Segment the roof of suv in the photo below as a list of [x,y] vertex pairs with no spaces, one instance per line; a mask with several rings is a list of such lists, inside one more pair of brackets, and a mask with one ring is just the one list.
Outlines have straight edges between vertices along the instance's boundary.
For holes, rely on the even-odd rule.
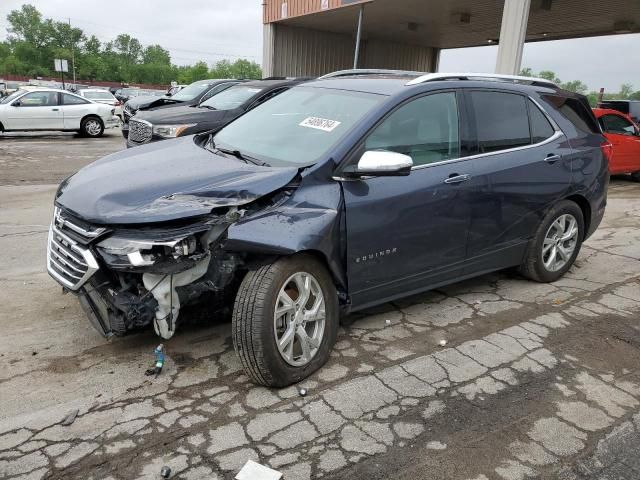
[[416,85],[420,85],[433,82],[470,81],[501,86],[509,85],[524,87],[539,87],[557,89],[561,88],[550,81],[541,78],[491,74],[492,73],[425,73],[409,71],[381,70],[346,70],[348,71],[335,72],[308,83],[309,86],[318,87],[328,87],[345,90],[358,91],[384,95],[392,95],[406,88]]

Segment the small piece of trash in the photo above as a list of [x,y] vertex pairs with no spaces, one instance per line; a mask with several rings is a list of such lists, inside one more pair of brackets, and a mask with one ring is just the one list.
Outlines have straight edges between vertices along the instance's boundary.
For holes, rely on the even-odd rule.
[[439,341],[439,345],[442,347],[446,346],[447,344],[447,340],[443,339]]
[[161,477],[167,479],[170,477],[171,473],[171,468],[167,466],[163,466],[160,472]]
[[280,480],[282,477],[282,473],[257,463],[249,459],[244,466],[236,476],[234,480]]
[[389,319],[385,320],[385,324],[388,326],[389,325],[391,325],[391,321],[392,320]]
[[76,409],[72,411],[62,420],[61,425],[64,426],[68,426],[72,424],[75,420],[80,410]]
[[307,394],[307,389],[305,388],[300,388],[298,391],[300,396],[305,397]]

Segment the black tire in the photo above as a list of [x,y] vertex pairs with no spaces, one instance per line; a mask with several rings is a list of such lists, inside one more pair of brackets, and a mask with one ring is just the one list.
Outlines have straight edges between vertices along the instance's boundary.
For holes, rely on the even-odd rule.
[[104,123],[99,117],[95,116],[88,116],[82,120],[80,134],[83,136],[93,138],[97,138],[102,136],[104,132]]
[[[329,358],[331,350],[336,340],[339,321],[338,301],[335,286],[325,267],[311,255],[302,254],[294,256],[282,258],[273,263],[248,272],[241,284],[235,300],[232,322],[232,334],[234,347],[241,361],[246,373],[254,383],[270,387],[283,387],[299,382],[319,369]],[[306,365],[299,367],[292,366],[284,360],[278,349],[274,333],[274,311],[279,291],[287,280],[297,272],[305,272],[312,275],[317,281],[323,294],[325,302],[325,325],[323,337],[315,355]]]
[[[585,235],[584,226],[584,217],[581,209],[575,202],[568,200],[564,200],[555,205],[545,216],[537,229],[533,238],[530,242],[523,262],[519,269],[520,273],[527,278],[538,282],[545,283],[554,282],[563,276],[572,266],[579,253]],[[570,214],[576,219],[578,228],[577,240],[572,254],[566,264],[560,269],[556,271],[551,271],[546,268],[543,261],[543,244],[545,237],[551,226],[559,217],[566,214]]]
[[632,179],[637,182],[640,182],[640,171],[638,171],[631,174]]

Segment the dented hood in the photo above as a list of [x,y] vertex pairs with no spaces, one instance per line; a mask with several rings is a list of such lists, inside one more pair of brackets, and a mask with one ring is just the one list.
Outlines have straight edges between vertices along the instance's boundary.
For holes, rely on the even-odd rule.
[[135,224],[167,221],[203,215],[218,207],[241,206],[284,187],[294,179],[298,172],[297,168],[272,168],[247,164],[237,159],[214,154],[196,145],[192,136],[150,144],[115,153],[93,163],[82,169],[63,183],[60,188],[56,203],[88,222],[99,224]]

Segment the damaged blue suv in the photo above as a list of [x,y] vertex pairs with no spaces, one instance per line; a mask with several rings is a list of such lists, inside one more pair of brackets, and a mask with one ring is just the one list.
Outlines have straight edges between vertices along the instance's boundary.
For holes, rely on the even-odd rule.
[[610,149],[585,99],[542,79],[476,74],[426,74],[391,71],[344,71],[293,88],[255,108],[221,130],[140,147],[106,156],[62,182],[57,193],[48,244],[48,273],[67,290],[76,294],[91,322],[104,336],[118,335],[153,326],[159,336],[168,340],[180,325],[180,308],[197,303],[210,311],[210,317],[231,305],[233,343],[248,376],[261,385],[283,387],[307,377],[326,362],[337,336],[340,315],[492,271],[518,266],[523,275],[535,281],[553,282],[571,267],[583,243],[597,228],[605,211]]

